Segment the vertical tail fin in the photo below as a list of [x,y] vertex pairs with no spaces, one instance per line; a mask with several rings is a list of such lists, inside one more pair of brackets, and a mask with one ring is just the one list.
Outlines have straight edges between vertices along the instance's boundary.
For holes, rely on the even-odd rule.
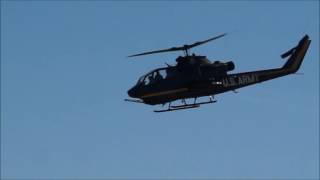
[[305,35],[300,41],[298,45],[281,55],[282,58],[286,58],[286,57],[290,56],[290,57],[287,61],[282,68],[283,69],[287,71],[289,73],[295,73],[299,69],[301,64],[308,49],[311,42],[311,40],[309,40],[309,36],[307,35]]

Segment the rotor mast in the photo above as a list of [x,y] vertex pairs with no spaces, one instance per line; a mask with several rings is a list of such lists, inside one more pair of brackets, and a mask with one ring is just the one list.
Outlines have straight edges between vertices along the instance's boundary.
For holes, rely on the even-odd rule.
[[189,52],[187,46],[188,45],[184,45],[185,48],[184,51],[185,56],[189,56]]

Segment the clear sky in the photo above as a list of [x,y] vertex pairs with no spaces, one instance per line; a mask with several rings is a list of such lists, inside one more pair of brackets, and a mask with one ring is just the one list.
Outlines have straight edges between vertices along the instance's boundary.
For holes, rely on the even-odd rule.
[[[194,1],[190,2],[178,1],[151,2],[83,1],[1,1],[1,178],[51,178],[56,179],[79,178],[236,178],[318,179],[319,173],[319,1],[263,1],[259,2],[241,1]],[[215,36],[225,32],[229,35],[211,43],[195,48],[193,52],[207,56],[211,60],[234,61],[237,72],[281,67],[285,61],[280,58],[281,54],[294,46],[306,33],[313,40],[300,70],[305,75],[292,75],[241,89],[237,95],[231,92],[215,96],[218,102],[195,109],[157,114],[152,111],[160,107],[124,102],[127,90],[134,85],[139,77],[152,69],[174,63],[174,59],[182,53],[177,52],[153,55],[129,59],[126,55],[190,43]]]

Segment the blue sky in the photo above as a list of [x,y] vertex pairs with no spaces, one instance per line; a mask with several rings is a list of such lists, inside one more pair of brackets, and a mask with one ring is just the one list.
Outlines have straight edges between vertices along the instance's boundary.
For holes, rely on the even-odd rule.
[[[238,1],[200,1],[149,2],[143,1],[130,2],[100,1],[45,1],[1,1],[1,178],[51,178],[56,179],[79,178],[234,178],[319,179],[319,1],[264,1],[260,2]],[[236,65],[235,72],[281,67],[285,61],[279,57],[282,53],[291,48],[306,34],[313,40],[299,72],[305,75],[292,75],[241,89],[238,94],[228,93],[217,95],[218,103],[191,110],[156,114],[151,111],[158,107],[124,102],[127,90],[135,84],[139,76],[152,69],[174,63],[174,59],[181,54],[177,52],[127,59],[127,55],[145,51],[171,47],[206,39],[225,32],[229,35],[213,42],[196,48],[192,52],[205,55],[211,60],[234,61]]]

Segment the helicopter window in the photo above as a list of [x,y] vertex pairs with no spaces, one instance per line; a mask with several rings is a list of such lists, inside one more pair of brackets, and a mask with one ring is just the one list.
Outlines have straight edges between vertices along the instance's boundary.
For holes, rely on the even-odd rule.
[[167,75],[166,70],[164,69],[161,70],[160,69],[156,75],[156,79],[159,79],[157,80],[161,79],[165,79]]
[[146,85],[150,84],[150,76],[146,76],[143,82],[144,85]]
[[155,81],[154,73],[152,73],[148,75],[145,81],[146,81],[146,85],[153,84]]
[[143,77],[140,77],[137,83],[138,84],[143,84],[144,82],[145,76],[141,76]]

